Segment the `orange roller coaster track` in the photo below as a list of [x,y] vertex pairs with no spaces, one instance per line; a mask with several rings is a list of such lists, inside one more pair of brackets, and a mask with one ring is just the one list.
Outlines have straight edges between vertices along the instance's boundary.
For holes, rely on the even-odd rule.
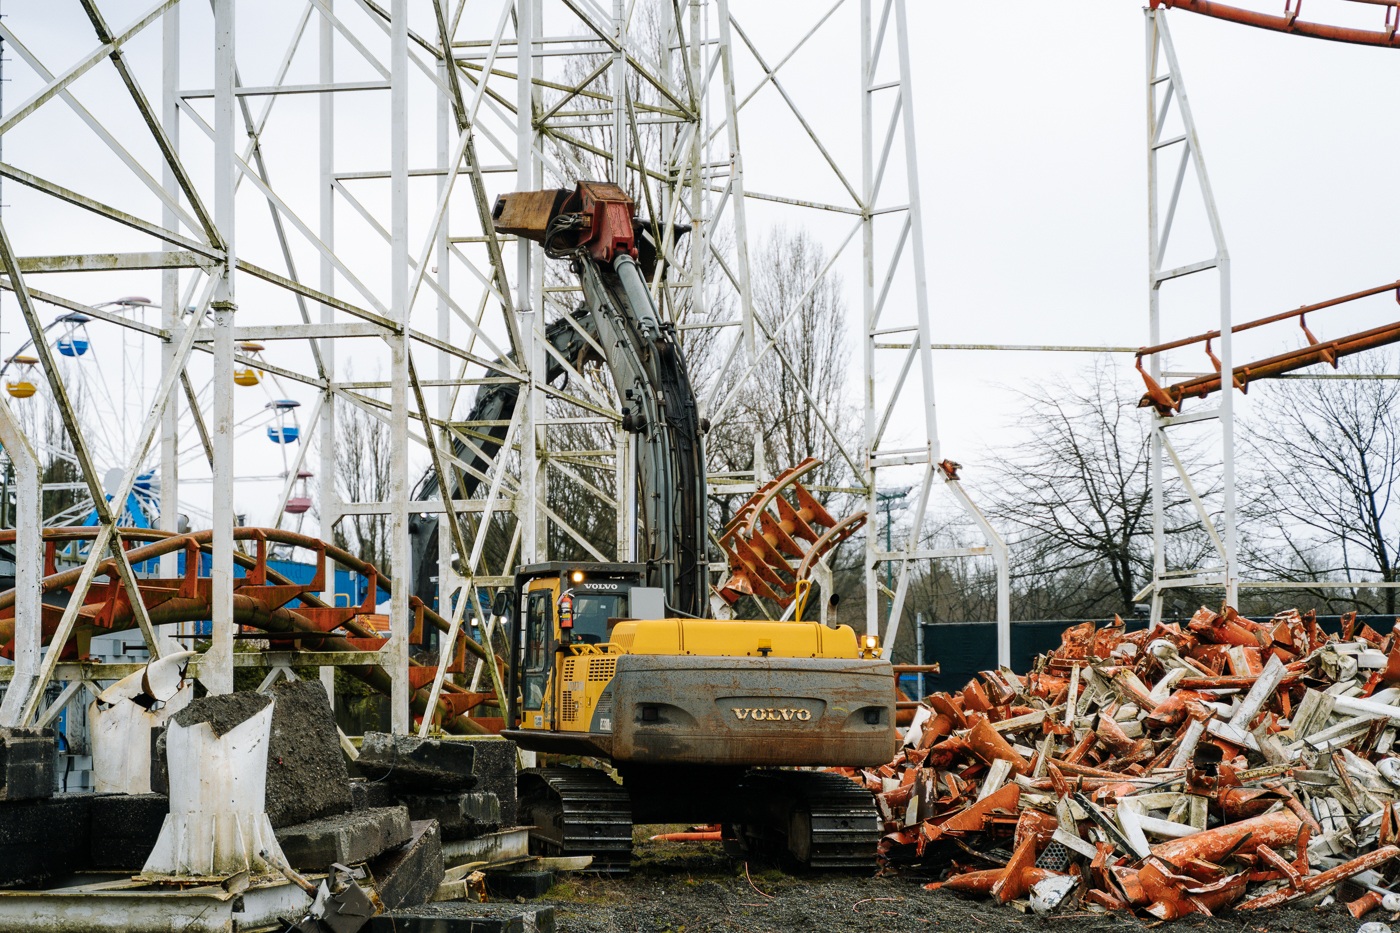
[[1271,15],[1207,0],[1150,0],[1151,9],[1168,8],[1180,9],[1222,20],[1274,31],[1333,41],[1382,47],[1400,47],[1400,38],[1397,34],[1397,28],[1400,24],[1400,4],[1391,0],[1355,0],[1385,7],[1385,29],[1375,31],[1299,20],[1302,0],[1285,0],[1283,15]]
[[[234,540],[255,542],[256,555],[233,554],[246,575],[235,579],[234,623],[264,633],[273,649],[290,650],[308,639],[318,651],[375,652],[387,641],[364,617],[374,612],[376,590],[391,591],[393,583],[373,566],[342,549],[312,537],[274,528],[235,528]],[[211,531],[182,534],[132,528],[121,530],[126,541],[143,542],[126,553],[133,565],[184,551],[185,573],[177,578],[144,578],[139,581],[142,600],[154,625],[210,620],[212,587],[209,577],[199,575],[201,554],[212,550]],[[99,564],[98,575],[107,575],[108,583],[90,588],[71,639],[59,649],[64,658],[81,659],[92,636],[136,628],[137,622],[112,558]],[[62,546],[91,540],[99,531],[94,527],[44,528],[45,574],[42,581],[41,642],[49,644],[64,612],[63,600],[48,601],[73,589],[81,569],[56,570],[57,552]],[[489,694],[474,693],[444,682],[434,715],[441,715],[443,729],[459,733],[484,733],[488,727],[464,714],[485,702],[495,703]],[[326,559],[367,578],[368,588],[364,605],[343,607],[326,605],[316,594],[326,589]],[[267,566],[268,544],[284,544],[316,553],[316,574],[310,582],[298,585]],[[409,662],[410,707],[419,715],[425,714],[436,667]],[[15,629],[15,590],[0,591],[0,656],[13,658]],[[410,643],[421,643],[425,624],[447,633],[450,622],[416,598],[409,600],[414,616]],[[461,632],[447,672],[464,672],[466,652],[489,663],[498,663],[488,650]],[[382,666],[345,666],[346,672],[385,694],[390,693],[390,676]],[[0,530],[0,544],[14,544],[15,530]]]

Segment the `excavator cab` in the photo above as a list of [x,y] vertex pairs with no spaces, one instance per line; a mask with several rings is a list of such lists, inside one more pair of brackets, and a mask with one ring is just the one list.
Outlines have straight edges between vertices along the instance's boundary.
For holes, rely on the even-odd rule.
[[525,730],[558,730],[566,724],[560,712],[575,713],[565,718],[569,725],[577,725],[577,703],[570,704],[561,693],[572,688],[573,679],[566,683],[562,668],[576,666],[578,658],[602,654],[609,643],[612,626],[638,612],[654,618],[665,614],[663,591],[645,586],[645,564],[550,562],[523,567],[516,576],[515,623],[511,627],[513,647],[509,674],[514,702],[510,721]]

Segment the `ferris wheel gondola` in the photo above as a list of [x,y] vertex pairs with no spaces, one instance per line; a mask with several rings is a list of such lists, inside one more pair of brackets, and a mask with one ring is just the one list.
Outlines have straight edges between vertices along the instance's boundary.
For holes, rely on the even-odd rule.
[[[135,296],[95,305],[110,312],[99,316],[65,309],[44,326],[41,338],[52,350],[52,356],[83,431],[84,443],[94,464],[104,471],[105,495],[121,526],[158,527],[161,505],[157,445],[146,450],[133,487],[119,503],[113,498],[151,408],[152,394],[160,380],[159,344],[145,337],[155,323],[147,318],[160,308],[145,298]],[[96,522],[96,507],[75,451],[52,398],[30,339],[0,364],[0,380],[28,437],[37,438],[36,451],[45,464],[44,521],[46,525],[81,525]],[[267,401],[249,413],[235,435],[277,444],[282,456],[282,478],[295,474],[304,455],[291,459],[287,451],[302,440],[297,410],[300,405],[262,365],[263,345],[244,340],[239,345],[234,379],[239,397],[248,388],[261,386]],[[208,482],[206,452],[203,444],[185,442],[178,467],[182,487],[197,488]],[[206,429],[182,403],[177,437],[196,438]],[[302,520],[298,502],[282,503],[280,495],[269,490],[264,499],[273,510]],[[180,513],[201,514],[198,493],[178,504]],[[196,398],[208,399],[213,385],[189,385]],[[236,481],[274,482],[274,476],[238,476]],[[111,314],[129,318],[136,327],[123,327]],[[266,459],[251,455],[242,462],[250,465]],[[298,498],[307,498],[304,480]]]

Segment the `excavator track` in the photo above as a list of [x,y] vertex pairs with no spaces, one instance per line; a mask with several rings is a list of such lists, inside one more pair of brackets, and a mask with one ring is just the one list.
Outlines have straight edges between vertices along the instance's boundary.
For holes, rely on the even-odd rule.
[[632,842],[632,808],[628,791],[602,771],[591,768],[554,767],[523,771],[519,778],[521,821],[534,827],[530,833],[530,848],[534,854],[554,856],[591,855],[594,859],[588,871],[607,874],[626,874],[630,869]]
[[820,771],[751,771],[742,782],[740,792],[744,798],[758,803],[758,815],[750,823],[726,825],[726,849],[739,857],[747,852],[776,856],[799,867],[816,870],[867,870],[875,868],[876,850],[881,831],[877,809],[869,791],[842,776]]

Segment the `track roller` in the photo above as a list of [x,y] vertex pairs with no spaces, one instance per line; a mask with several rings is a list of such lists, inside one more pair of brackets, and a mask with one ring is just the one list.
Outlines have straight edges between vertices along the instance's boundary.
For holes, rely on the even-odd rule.
[[745,776],[739,790],[741,798],[749,802],[747,822],[724,824],[725,850],[732,856],[740,858],[755,854],[773,856],[804,869],[873,869],[881,828],[872,794],[847,778],[823,772],[789,771],[754,771]]
[[530,832],[530,851],[536,855],[559,856],[591,855],[594,859],[589,871],[608,874],[626,874],[630,869],[632,838],[632,808],[627,790],[599,769],[556,767],[523,771],[518,777],[520,821],[533,827]]

